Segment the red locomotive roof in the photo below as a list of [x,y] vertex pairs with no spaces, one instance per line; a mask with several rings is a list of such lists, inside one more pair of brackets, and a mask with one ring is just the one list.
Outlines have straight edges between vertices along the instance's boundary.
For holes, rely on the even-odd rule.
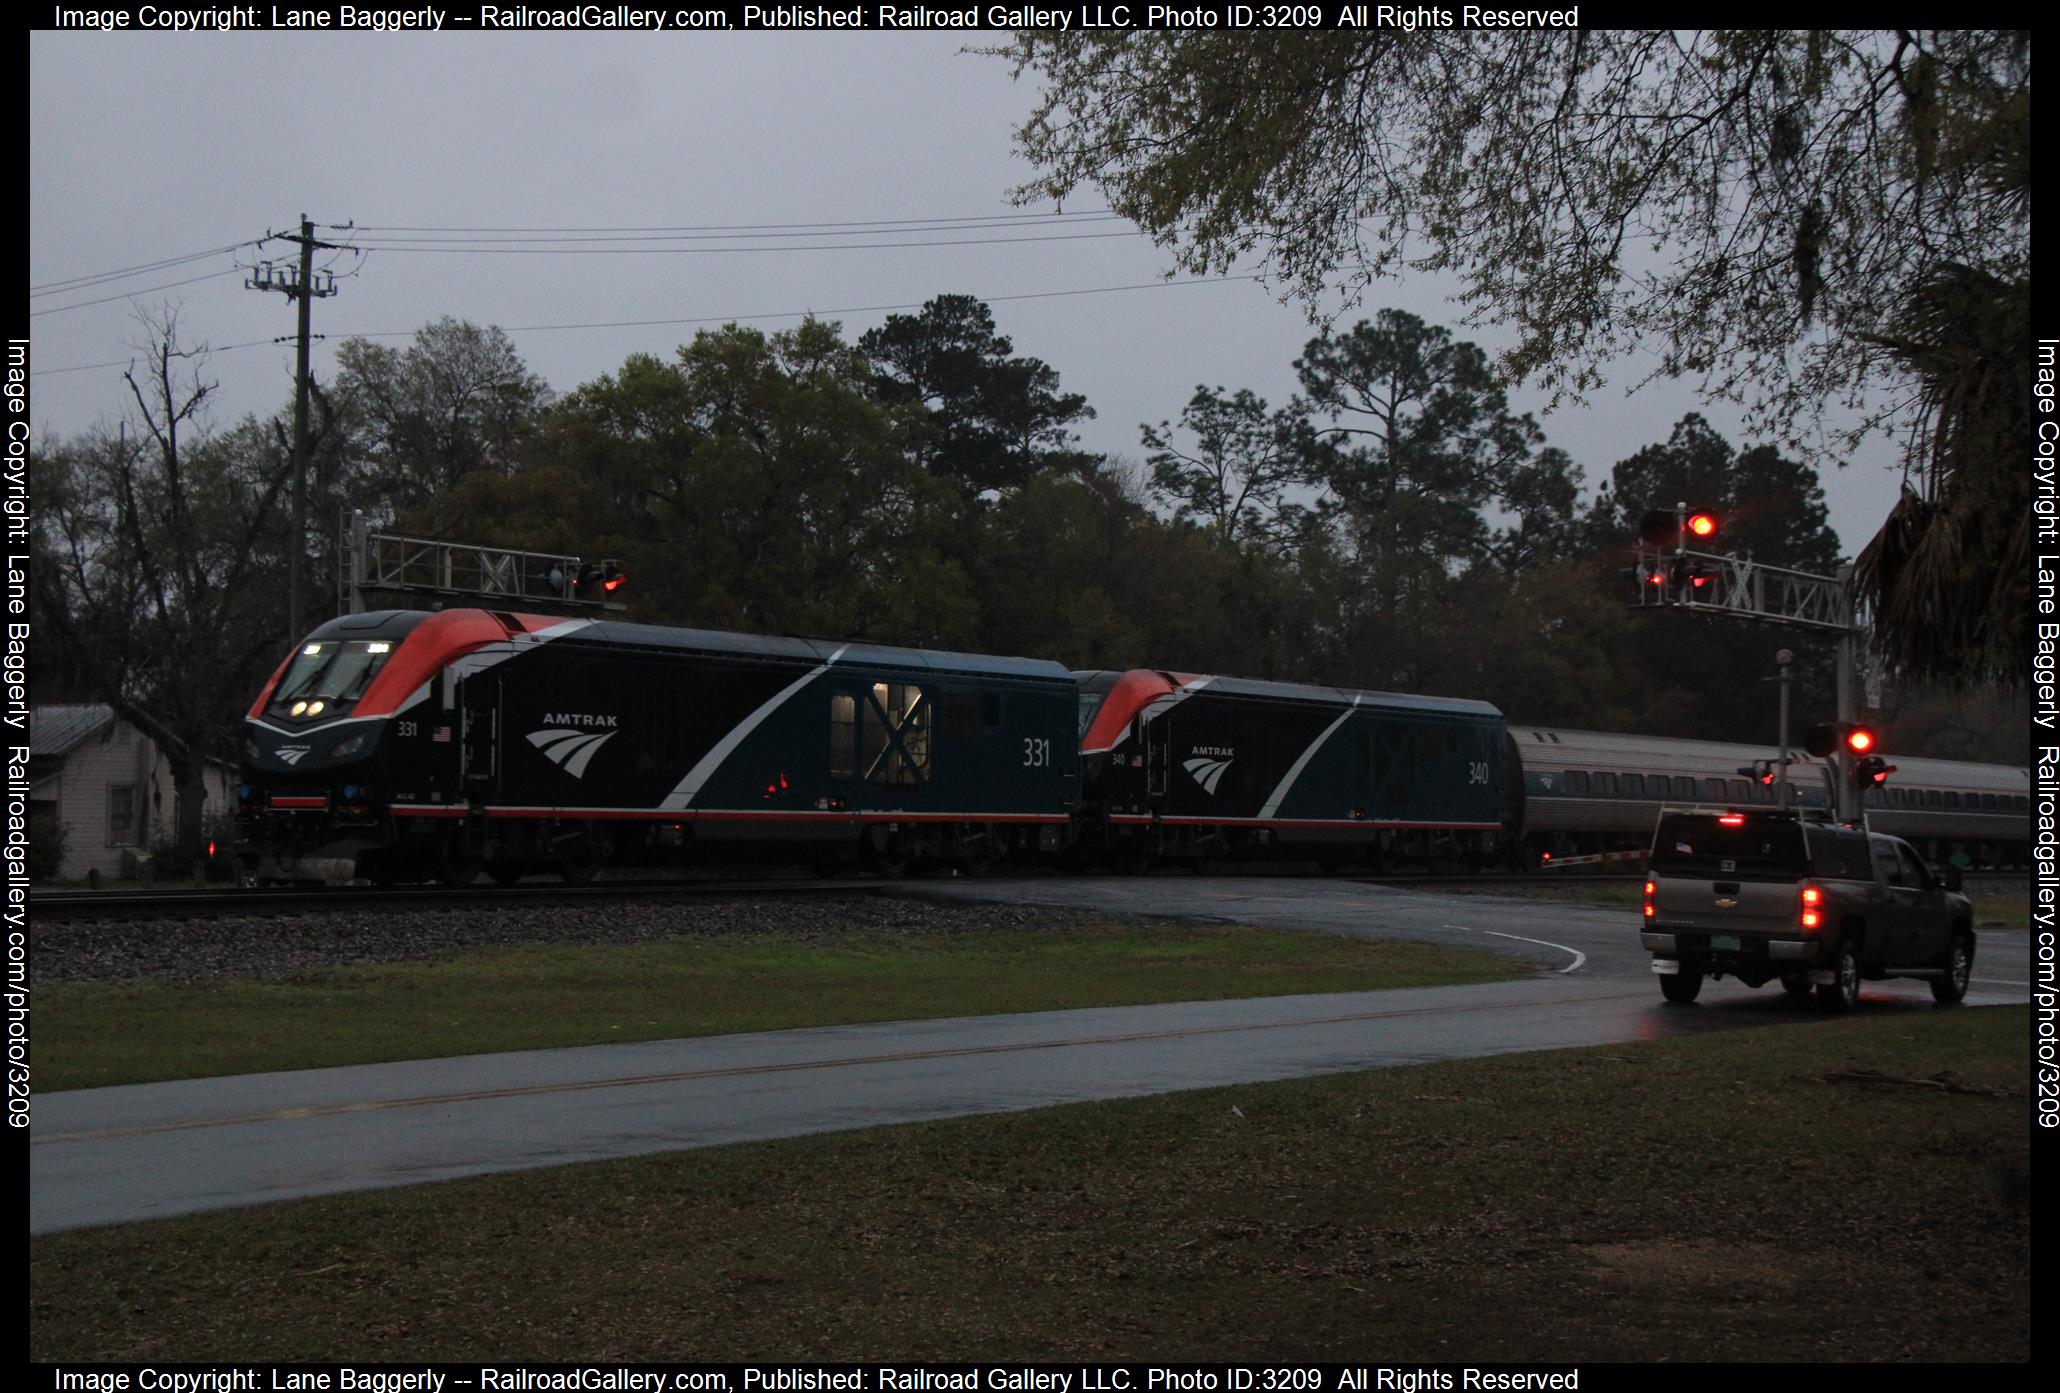
[[[405,635],[388,662],[379,671],[352,710],[353,716],[393,715],[403,701],[449,663],[464,654],[519,633],[533,633],[569,622],[561,617],[519,613],[505,614],[476,609],[459,609],[432,613]],[[294,654],[289,654],[272,675],[249,712],[251,718],[261,717]],[[502,619],[513,620],[519,627],[510,629]]]
[[1093,719],[1081,738],[1081,752],[1085,754],[1106,752],[1120,739],[1138,713],[1155,700],[1209,679],[1197,675],[1137,669],[1126,671],[1118,678],[1097,710]]

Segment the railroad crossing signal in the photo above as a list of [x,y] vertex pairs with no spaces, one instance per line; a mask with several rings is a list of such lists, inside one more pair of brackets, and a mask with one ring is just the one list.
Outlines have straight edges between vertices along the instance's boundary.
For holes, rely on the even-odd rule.
[[1704,541],[1714,536],[1720,528],[1715,514],[1704,510],[1650,509],[1643,516],[1640,526],[1640,537],[1644,545],[1656,549],[1671,547],[1684,547],[1689,539]]
[[1885,759],[1877,755],[1870,755],[1857,760],[1852,772],[1852,781],[1857,788],[1863,790],[1883,785],[1890,775],[1896,771],[1896,766],[1887,763]]
[[1867,755],[1877,745],[1877,737],[1872,728],[1862,724],[1843,722],[1814,724],[1806,734],[1803,743],[1805,750],[1814,757],[1824,758],[1841,751],[1856,757]]

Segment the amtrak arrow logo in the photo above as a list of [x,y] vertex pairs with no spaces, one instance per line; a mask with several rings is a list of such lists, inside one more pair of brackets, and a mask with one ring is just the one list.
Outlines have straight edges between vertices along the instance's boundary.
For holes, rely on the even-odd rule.
[[288,745],[279,747],[277,753],[279,758],[290,765],[297,765],[298,761],[310,751],[311,747],[303,745]]
[[1184,766],[1206,792],[1213,795],[1232,759],[1203,757],[1186,760]]
[[596,733],[574,728],[549,727],[529,734],[526,738],[546,756],[574,778],[581,778],[595,753],[618,732],[613,730]]

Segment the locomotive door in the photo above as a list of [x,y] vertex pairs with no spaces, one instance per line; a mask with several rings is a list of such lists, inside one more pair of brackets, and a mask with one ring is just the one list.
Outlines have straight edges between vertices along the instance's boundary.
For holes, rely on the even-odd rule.
[[498,794],[501,709],[501,685],[499,671],[489,670],[471,675],[460,684],[459,708],[460,786],[464,797],[474,800],[489,799]]
[[1171,729],[1170,722],[1162,716],[1159,720],[1142,721],[1142,736],[1146,753],[1147,795],[1154,803],[1156,810],[1163,811],[1163,802],[1168,792],[1168,779],[1170,764]]

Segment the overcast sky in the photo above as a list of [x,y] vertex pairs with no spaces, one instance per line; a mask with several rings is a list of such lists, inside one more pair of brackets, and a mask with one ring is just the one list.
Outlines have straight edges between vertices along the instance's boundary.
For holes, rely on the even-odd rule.
[[[1011,144],[1036,95],[1003,61],[966,51],[1002,36],[923,34],[104,34],[37,32],[30,37],[30,273],[36,427],[63,435],[118,418],[126,399],[119,368],[142,338],[135,307],[176,302],[185,339],[215,346],[221,425],[290,400],[293,323],[288,299],[246,288],[236,263],[295,254],[277,242],[51,295],[35,288],[253,240],[299,219],[372,228],[749,228],[1021,217],[1007,193],[1031,175]],[[1082,434],[1089,448],[1140,457],[1138,423],[1175,418],[1197,384],[1249,387],[1278,406],[1296,389],[1291,364],[1315,326],[1252,281],[1162,285],[1171,258],[1122,221],[1071,221],[1099,204],[1066,207],[1066,223],[862,235],[856,230],[685,244],[753,250],[621,255],[479,255],[382,250],[332,257],[339,293],[315,303],[316,374],[330,376],[334,343],[357,334],[401,347],[416,328],[445,315],[506,328],[529,365],[561,393],[616,368],[634,351],[668,356],[697,326],[622,321],[743,321],[776,330],[808,311],[843,322],[847,339],[940,293],[984,297],[1019,352],[1043,358],[1099,412]],[[1736,447],[1752,445],[1735,411],[1700,406],[1686,384],[1624,394],[1620,386],[1542,418],[1547,437],[1586,467],[1591,492],[1616,460],[1665,436],[1685,411],[1701,409]],[[1864,544],[1894,501],[1900,473],[1885,439],[1823,482],[1847,555]],[[1383,286],[1365,302],[1456,323],[1442,286],[1421,282]],[[986,245],[847,249],[851,243],[970,241]],[[1465,333],[1492,348],[1507,340],[1486,329]],[[1540,410],[1539,395],[1518,390],[1519,409]]]

